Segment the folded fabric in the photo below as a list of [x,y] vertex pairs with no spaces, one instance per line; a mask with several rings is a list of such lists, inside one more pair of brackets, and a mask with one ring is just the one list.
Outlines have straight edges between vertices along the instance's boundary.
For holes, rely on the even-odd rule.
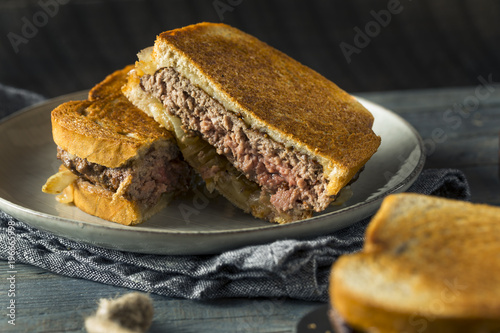
[[[172,297],[195,299],[207,299],[231,297],[282,297],[314,301],[326,301],[328,297],[327,292],[328,276],[331,266],[340,255],[357,251],[362,247],[364,234],[369,218],[331,234],[309,239],[294,239],[278,240],[268,244],[249,246],[215,255],[189,256],[150,255],[106,249],[83,243],[74,242],[34,228],[0,211],[0,258],[7,260],[14,244],[15,263],[24,263],[40,267],[55,273]],[[468,184],[462,172],[450,169],[425,169],[409,191],[464,200],[468,200],[470,196]],[[11,89],[10,93],[14,92],[17,99],[25,104],[37,100],[37,96]],[[0,96],[5,97],[5,87],[0,85]],[[18,98],[23,95],[30,97]]]
[[7,116],[14,112],[23,108],[42,101],[44,100],[43,96],[32,92],[7,86],[0,83],[0,118]]

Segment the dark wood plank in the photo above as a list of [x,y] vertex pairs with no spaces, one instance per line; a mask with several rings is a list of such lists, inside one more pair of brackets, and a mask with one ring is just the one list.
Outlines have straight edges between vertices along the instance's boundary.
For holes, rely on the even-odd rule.
[[[386,19],[388,0],[327,1],[321,0],[295,1],[278,0],[214,1],[201,0],[179,1],[139,1],[121,0],[65,1],[34,26],[34,14],[41,18],[45,12],[40,3],[60,3],[56,1],[23,0],[0,1],[0,28],[3,38],[0,50],[0,82],[38,92],[50,97],[89,88],[112,71],[134,61],[139,50],[152,44],[156,35],[163,31],[203,21],[228,23],[253,34],[321,73],[351,92],[433,88],[448,86],[474,86],[478,75],[500,72],[500,22],[497,17],[500,5],[494,0],[450,0],[400,1],[396,11]],[[11,32],[23,41],[14,47],[8,36]],[[340,45],[347,45],[356,51],[349,55]],[[223,12],[217,10],[216,3],[225,5]],[[27,23],[35,31],[28,33]]]
[[[477,98],[479,105],[471,103],[477,95],[477,89],[482,86],[480,81],[476,87],[452,88],[412,91],[401,91],[359,94],[360,96],[382,105],[396,112],[413,125],[423,138],[427,154],[426,168],[454,168],[462,170],[468,178],[472,194],[472,201],[496,205],[500,205],[500,196],[497,190],[500,184],[498,167],[499,159],[500,109],[500,86],[496,84],[488,86],[490,93],[486,98]],[[480,95],[486,91],[481,87]],[[469,107],[464,106],[469,102]],[[463,105],[457,108],[457,104]]]
[[[84,319],[96,311],[99,298],[115,298],[132,291],[126,288],[120,288],[90,281],[70,278],[54,274],[39,268],[22,264],[16,264],[16,326],[8,325],[5,306],[10,300],[6,293],[7,284],[3,282],[0,294],[0,304],[2,304],[2,319],[0,323],[0,332],[84,332]],[[225,299],[206,302],[169,298],[151,294],[155,312],[151,333],[168,331],[179,332],[198,332],[203,327],[203,331],[222,332],[288,332],[292,330],[296,322],[308,312],[320,305],[320,303],[274,299]],[[4,262],[0,267],[0,277],[4,278],[8,276],[8,266]]]

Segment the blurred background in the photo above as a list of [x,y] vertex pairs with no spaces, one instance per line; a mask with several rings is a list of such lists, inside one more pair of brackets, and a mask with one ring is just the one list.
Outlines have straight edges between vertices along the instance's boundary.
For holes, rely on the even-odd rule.
[[255,36],[316,70],[349,92],[360,92],[466,86],[478,85],[478,76],[491,76],[494,81],[500,81],[500,0],[336,0],[150,0],[0,0],[0,83],[37,92],[47,97],[53,97],[91,87],[112,71],[134,62],[138,51],[153,44],[156,35],[163,31],[203,21],[222,22],[232,25]]

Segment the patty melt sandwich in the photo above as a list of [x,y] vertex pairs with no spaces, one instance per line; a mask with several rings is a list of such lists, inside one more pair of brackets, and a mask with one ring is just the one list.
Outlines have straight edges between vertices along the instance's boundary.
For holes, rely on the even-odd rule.
[[58,197],[61,202],[72,202],[83,211],[101,218],[126,225],[134,225],[144,221],[163,208],[174,196],[187,191],[190,187],[193,171],[183,159],[172,134],[134,106],[122,93],[121,89],[127,80],[127,74],[134,66],[129,66],[110,75],[90,91],[88,100],[67,102],[54,109],[51,114],[53,138],[57,146],[57,156],[62,162],[62,166],[57,174],[49,178],[42,190],[46,193],[62,193]]
[[201,23],[159,34],[153,47],[140,51],[135,71],[130,76],[128,85],[124,89],[125,95],[138,107],[175,133],[180,148],[185,158],[203,178],[210,190],[216,189],[235,205],[259,218],[281,223],[307,218],[315,212],[323,211],[355,177],[378,148],[381,139],[372,131],[373,117],[356,99],[316,72],[252,36],[225,24]]
[[332,308],[331,318],[338,332],[386,332],[429,333],[442,332],[459,333],[500,332],[500,238],[500,207],[491,206],[416,194],[405,193],[388,196],[383,202],[367,229],[365,243],[361,252],[343,256],[334,264],[331,273],[329,291]]

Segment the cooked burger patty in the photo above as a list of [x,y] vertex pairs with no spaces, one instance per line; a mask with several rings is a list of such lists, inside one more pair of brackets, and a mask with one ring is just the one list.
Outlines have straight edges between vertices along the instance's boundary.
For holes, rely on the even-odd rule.
[[159,70],[153,75],[144,75],[141,80],[141,87],[147,92],[162,101],[170,113],[180,118],[186,131],[193,131],[216,148],[218,154],[226,156],[231,163],[249,179],[259,184],[263,189],[271,194],[271,203],[279,210],[285,211],[299,207],[305,210],[323,211],[333,199],[326,194],[326,181],[323,175],[323,169],[321,165],[307,156],[270,139],[267,134],[252,129],[236,114],[228,111],[218,102],[201,89],[195,86],[186,78],[182,76],[172,68],[164,68]]
[[162,194],[166,192],[183,192],[188,190],[190,179],[191,170],[185,161],[183,161],[179,152],[168,147],[160,147],[150,149],[143,157],[132,161],[121,167],[115,168],[108,168],[99,164],[89,162],[88,160],[77,157],[58,147],[57,150],[57,156],[67,168],[80,177],[90,182],[101,186],[115,193],[120,190],[120,194],[130,201],[136,201],[148,207],[155,205]]

